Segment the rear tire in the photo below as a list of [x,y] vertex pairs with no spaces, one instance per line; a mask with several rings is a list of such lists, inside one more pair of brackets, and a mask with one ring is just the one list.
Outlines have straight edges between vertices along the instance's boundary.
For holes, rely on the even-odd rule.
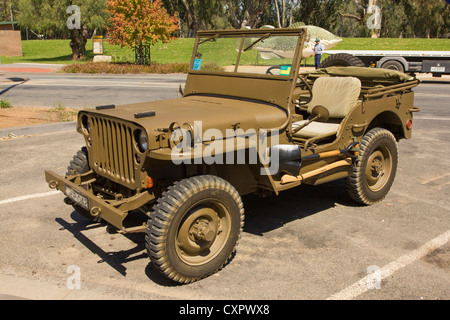
[[375,128],[366,133],[361,142],[360,146],[359,157],[356,163],[353,167],[351,174],[346,181],[346,189],[351,198],[360,203],[366,205],[371,205],[383,200],[389,191],[395,178],[398,162],[398,149],[396,140],[393,134],[388,130],[381,128]]
[[320,68],[326,68],[336,66],[346,67],[347,66],[361,67],[365,67],[365,65],[363,61],[357,57],[354,56],[346,53],[341,53],[339,54],[335,54],[330,56],[323,60],[320,66]]
[[154,207],[149,220],[145,237],[147,251],[155,268],[169,278],[180,283],[187,283],[199,280],[216,272],[226,264],[233,254],[242,230],[244,218],[244,211],[242,201],[238,193],[234,187],[223,179],[213,176],[205,175],[188,178],[176,183],[165,192]]

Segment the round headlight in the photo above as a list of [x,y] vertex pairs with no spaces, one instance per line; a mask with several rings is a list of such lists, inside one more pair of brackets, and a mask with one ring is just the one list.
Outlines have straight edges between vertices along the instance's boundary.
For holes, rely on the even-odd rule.
[[140,131],[138,139],[138,143],[140,148],[142,152],[146,151],[148,147],[148,139],[146,133],[144,131]]

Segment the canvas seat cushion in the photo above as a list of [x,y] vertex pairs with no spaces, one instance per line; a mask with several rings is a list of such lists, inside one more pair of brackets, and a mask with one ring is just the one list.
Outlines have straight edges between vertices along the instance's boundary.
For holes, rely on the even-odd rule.
[[[294,134],[294,137],[307,138],[312,138],[317,136],[328,135],[332,135],[337,133],[340,125],[339,123],[328,123],[316,122],[312,122],[307,126]],[[291,128],[295,129],[300,126],[307,122],[307,119],[302,121],[294,122]]]
[[312,90],[313,97],[308,106],[308,112],[311,114],[314,107],[318,105],[324,106],[328,109],[330,118],[344,118],[349,112],[352,109],[356,106],[361,90],[361,82],[358,78],[352,77],[323,77],[317,79],[314,83]]
[[[330,118],[341,119],[345,117],[357,104],[361,89],[361,81],[353,77],[325,77],[319,78],[315,81],[312,89],[313,97],[308,106],[308,113],[312,113],[313,108],[318,105],[323,106],[329,111]],[[314,121],[294,134],[295,137],[305,138],[309,139],[319,136],[325,136],[337,134],[341,123],[323,122]],[[293,129],[297,128],[308,121],[304,120],[293,123]]]

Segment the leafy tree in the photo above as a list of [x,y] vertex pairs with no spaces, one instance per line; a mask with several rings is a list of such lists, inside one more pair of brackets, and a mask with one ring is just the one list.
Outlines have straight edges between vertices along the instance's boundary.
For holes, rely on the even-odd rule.
[[381,8],[382,17],[381,18],[381,25],[380,36],[385,38],[408,37],[413,35],[413,31],[408,22],[408,17],[405,11],[405,8],[401,0],[392,1],[388,0],[379,0],[379,5]]
[[266,8],[269,7],[271,0],[228,0],[227,3],[228,8],[228,12],[230,16],[234,28],[239,29],[244,27],[257,28],[264,20],[264,13],[266,12]]
[[0,0],[0,21],[10,21],[11,19],[11,11],[12,1],[10,0]]
[[320,1],[301,1],[300,7],[294,15],[294,21],[301,21],[308,25],[312,25],[317,26],[336,33],[336,27],[341,25],[342,23],[339,18],[338,13],[340,6],[351,0],[322,0]]
[[[69,0],[20,0],[17,5],[18,9],[17,19],[22,29],[29,28],[40,34],[44,34],[48,38],[58,37],[63,38],[70,37],[71,41],[72,57],[73,60],[85,59],[85,47],[88,35],[97,30],[104,31],[107,18],[107,14],[104,10],[105,0],[79,0],[75,1]],[[68,29],[67,21],[72,13],[68,14],[67,10],[73,3],[80,8],[80,15],[79,28]]]
[[277,26],[281,28],[285,28],[289,26],[294,23],[294,15],[299,9],[301,5],[301,0],[274,0],[275,9],[277,17]]
[[232,26],[231,25],[226,15],[226,7],[223,2],[223,0],[163,0],[163,4],[170,14],[177,12],[180,20],[180,25],[179,36],[194,37],[198,30],[226,29]]
[[[340,16],[336,20],[338,23],[334,25],[332,30],[343,36],[402,37],[448,37],[450,30],[449,20],[450,12],[450,6],[445,1],[439,0],[345,0],[340,4],[338,12]],[[368,9],[373,5],[378,6],[381,10],[381,29],[369,29],[367,25],[368,19],[373,19],[372,12]],[[333,0],[326,0],[329,2]]]
[[403,0],[402,2],[405,9],[405,13],[409,18],[409,25],[412,26],[415,36],[431,38],[432,37],[448,37],[450,30],[450,23],[449,19],[450,13],[450,6],[446,1],[436,0]]
[[143,60],[139,58],[144,56],[144,47],[153,45],[158,41],[165,43],[169,42],[174,38],[173,35],[179,28],[178,20],[177,16],[170,16],[162,5],[161,0],[147,1],[149,0],[109,0],[107,3],[107,11],[111,14],[110,25],[108,28],[109,42],[114,44],[136,49],[137,63],[143,64]]

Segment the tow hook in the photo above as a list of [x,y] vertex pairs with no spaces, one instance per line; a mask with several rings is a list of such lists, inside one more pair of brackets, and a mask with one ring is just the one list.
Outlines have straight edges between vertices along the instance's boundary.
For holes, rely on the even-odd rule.
[[49,188],[54,189],[56,189],[58,185],[58,182],[55,180],[51,180],[49,183]]

